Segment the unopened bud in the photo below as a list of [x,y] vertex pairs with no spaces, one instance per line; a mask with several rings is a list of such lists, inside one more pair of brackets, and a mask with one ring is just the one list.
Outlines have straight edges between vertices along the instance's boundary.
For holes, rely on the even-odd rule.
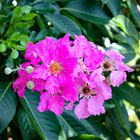
[[13,70],[11,68],[7,67],[6,67],[4,71],[5,74],[7,75],[11,74]]
[[30,66],[27,66],[26,71],[26,72],[30,74],[31,73],[34,71],[34,67]]
[[26,85],[28,89],[33,89],[34,87],[35,86],[33,81],[28,81]]

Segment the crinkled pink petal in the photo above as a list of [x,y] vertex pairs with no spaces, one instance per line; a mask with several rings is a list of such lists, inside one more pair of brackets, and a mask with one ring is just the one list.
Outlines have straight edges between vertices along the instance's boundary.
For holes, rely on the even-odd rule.
[[122,71],[133,72],[134,70],[122,62],[116,62],[115,65],[117,69],[117,70]]
[[54,39],[50,37],[47,37],[43,40],[39,41],[36,45],[36,51],[42,62],[46,65],[50,64],[52,60],[56,60],[56,55],[57,57],[56,51],[56,47],[55,43],[56,43]]
[[89,113],[95,115],[99,115],[105,113],[105,110],[103,105],[104,101],[104,97],[101,95],[95,95],[97,96],[93,96],[89,99],[88,104],[88,108],[87,109]]
[[32,91],[37,90],[35,91],[42,92],[45,88],[45,86],[46,82],[44,80],[40,79],[33,79],[34,85],[35,86],[32,90]]
[[90,80],[97,84],[102,83],[105,79],[105,78],[102,73],[103,73],[103,69],[101,68],[99,68],[95,70],[91,73],[90,78]]
[[34,70],[31,76],[33,77],[31,78],[40,79],[46,80],[48,73],[47,67],[43,65],[42,65],[38,67],[34,69]]
[[59,90],[59,80],[58,82],[57,77],[51,76],[47,78],[46,81],[45,88],[49,93],[53,95],[54,94],[58,92]]
[[125,80],[126,82],[126,76],[127,78],[126,73],[127,72],[119,71],[112,71],[110,75],[111,83],[114,87],[119,87]]
[[19,77],[14,81],[13,86],[14,92],[17,92],[18,96],[22,97],[23,99],[25,90],[26,86],[26,82],[27,83],[26,79],[22,79],[22,77]]
[[63,113],[64,101],[65,100],[58,95],[53,95],[55,96],[51,96],[50,100],[49,109],[56,114],[59,115]]
[[85,63],[91,70],[92,71],[100,66],[103,60],[104,56],[104,55],[101,50],[96,49],[94,48],[90,48],[90,50],[89,48],[87,52],[86,50],[86,56],[85,54],[84,61]]
[[105,54],[111,59],[115,61],[122,61],[124,58],[125,57],[118,52],[114,50],[107,50],[106,52],[105,50]]
[[71,56],[78,58],[84,57],[85,56],[85,52],[90,48],[91,48],[90,43],[85,37],[86,36],[81,35],[79,36],[75,35],[75,41],[74,39],[73,43],[71,47],[69,47],[69,50],[71,54]]
[[96,90],[98,93],[99,95],[99,93],[103,95],[102,96],[104,97],[104,100],[110,100],[108,99],[112,98],[112,91],[111,87],[107,84],[103,82],[104,83],[100,83],[100,85],[98,85]]
[[75,88],[74,84],[72,82],[68,82],[70,83],[64,84],[65,85],[61,86],[60,91],[61,89],[61,96],[67,101],[73,101],[77,100],[78,96],[78,95]]
[[50,102],[50,98],[51,98],[49,94],[50,93],[45,92],[43,93],[41,93],[40,97],[40,101],[38,106],[38,110],[41,112],[43,112],[49,109],[48,107],[49,107]]
[[36,65],[37,63],[41,61],[39,56],[36,51],[36,44],[34,44],[31,42],[29,42],[26,47],[26,51],[24,56],[26,60],[30,60],[32,63],[32,64]]
[[79,119],[83,119],[89,117],[90,114],[89,113],[87,109],[88,107],[88,100],[84,98],[80,100],[79,103],[75,108],[75,113]]

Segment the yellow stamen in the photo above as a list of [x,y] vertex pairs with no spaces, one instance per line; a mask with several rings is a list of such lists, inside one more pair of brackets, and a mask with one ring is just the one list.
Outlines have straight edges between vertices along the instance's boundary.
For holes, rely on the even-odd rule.
[[50,69],[51,73],[55,74],[59,74],[62,69],[62,67],[60,63],[58,62],[54,62],[50,65]]

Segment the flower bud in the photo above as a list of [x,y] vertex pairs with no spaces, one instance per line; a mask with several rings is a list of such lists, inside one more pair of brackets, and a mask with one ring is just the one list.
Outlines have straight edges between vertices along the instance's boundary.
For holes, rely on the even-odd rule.
[[29,65],[29,66],[26,67],[26,72],[30,74],[31,73],[34,71],[34,67],[33,67]]
[[28,81],[26,85],[28,89],[33,89],[34,87],[35,86],[33,81]]
[[8,67],[6,67],[4,71],[5,74],[8,75],[12,73],[12,69]]

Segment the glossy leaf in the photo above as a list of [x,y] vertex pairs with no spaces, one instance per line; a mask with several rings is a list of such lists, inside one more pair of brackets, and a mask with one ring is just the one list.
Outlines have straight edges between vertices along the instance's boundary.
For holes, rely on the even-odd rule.
[[111,12],[112,12],[113,16],[117,16],[119,14],[121,6],[121,1],[119,0],[101,0],[103,4],[103,6],[106,5],[107,5],[107,6]]
[[64,33],[69,33],[73,35],[74,34],[81,34],[81,31],[77,24],[73,21],[67,17],[59,14],[48,14],[44,16],[46,17],[45,18],[49,21],[59,30]]
[[81,135],[67,139],[70,140],[103,140],[99,138],[94,135],[82,134],[84,135]]
[[92,121],[91,121],[84,119],[78,119],[72,111],[67,111],[66,109],[62,115],[62,119],[60,120],[64,123],[63,124],[67,125],[67,126],[73,133],[73,135],[86,134],[94,134],[99,137],[102,138],[106,138],[109,136],[106,136],[106,130],[105,126],[104,128],[102,124],[98,123],[95,122],[93,118]]
[[38,140],[36,139],[40,140],[39,139],[41,140],[38,136],[36,132],[35,131],[32,126],[29,118],[25,111],[23,109],[19,109],[18,112],[18,122],[22,135],[24,140],[34,140],[32,139],[36,140],[34,139]]
[[0,133],[4,130],[13,118],[15,114],[16,110],[17,102],[16,98],[16,94],[14,93],[12,87],[11,89],[11,84],[13,83],[4,82],[0,82]]
[[128,0],[126,1],[130,10],[132,15],[136,22],[140,29],[140,11],[138,9],[137,2],[136,4],[135,0]]
[[128,114],[125,106],[122,99],[121,100],[120,96],[117,95],[119,94],[116,89],[116,87],[113,91],[114,95],[113,93],[113,99],[112,97],[113,102],[115,105],[116,106],[112,109],[112,113],[111,113],[116,121],[116,126],[117,124],[119,128],[120,127],[124,129],[128,132],[130,131],[130,123],[128,119]]
[[72,1],[69,3],[68,4],[65,8],[62,9],[67,11],[78,18],[85,20],[92,23],[99,24],[103,24],[107,23],[110,18],[105,12],[102,8],[99,2],[96,0],[95,1],[91,0],[90,1],[88,0],[79,0],[75,1]]
[[138,40],[138,33],[134,25],[129,19],[129,18],[126,17],[122,15],[119,15],[113,18],[114,23],[115,22],[117,26],[121,28],[127,35],[135,39],[136,40]]
[[33,127],[43,140],[54,140],[58,139],[59,140],[64,139],[64,140],[66,139],[63,130],[60,125],[59,122],[56,117],[53,113],[48,111],[43,113],[40,113],[37,109],[37,108],[39,101],[39,97],[37,93],[32,93],[28,91],[27,90],[24,99],[21,99],[21,102],[26,111],[29,118],[31,122]]
[[21,18],[21,20],[26,21],[31,20],[37,15],[34,13],[29,13],[25,15]]
[[122,85],[118,88],[114,90],[117,92],[118,96],[119,96],[124,99],[131,103],[133,105],[138,108],[140,108],[140,104],[139,99],[140,99],[140,95],[139,90],[138,92],[136,88],[135,90],[135,88],[130,86],[126,83]]

